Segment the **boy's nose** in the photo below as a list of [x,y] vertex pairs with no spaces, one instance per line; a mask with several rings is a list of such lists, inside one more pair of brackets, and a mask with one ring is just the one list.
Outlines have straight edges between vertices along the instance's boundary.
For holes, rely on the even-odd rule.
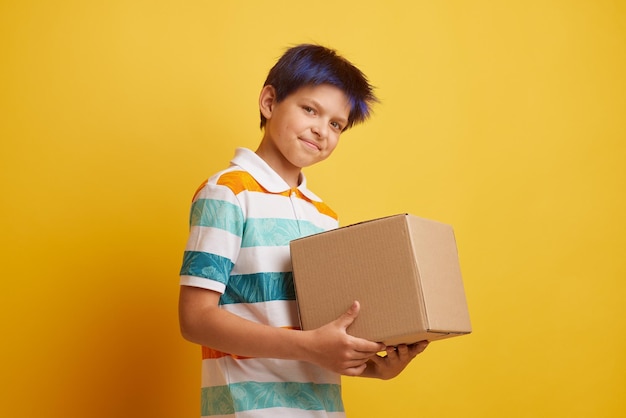
[[325,138],[327,134],[328,130],[328,129],[327,125],[323,122],[319,121],[321,122],[314,124],[312,131],[320,137]]

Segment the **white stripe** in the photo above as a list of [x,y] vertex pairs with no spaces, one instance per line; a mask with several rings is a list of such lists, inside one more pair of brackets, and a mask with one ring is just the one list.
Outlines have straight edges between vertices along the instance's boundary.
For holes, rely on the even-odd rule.
[[252,247],[241,248],[236,264],[231,274],[251,274],[261,272],[288,272],[292,271],[289,246],[271,246],[267,247],[262,246]]
[[242,191],[238,196],[242,205],[247,218],[267,218],[294,219],[293,211],[287,197],[281,195],[277,195],[259,192]]
[[202,288],[218,292],[218,293],[223,294],[225,290],[225,285],[221,283],[214,280],[208,279],[193,276],[181,275],[179,284],[182,285]]
[[[230,383],[249,382],[252,375],[255,382],[289,382],[325,384],[340,384],[340,375],[321,368],[310,363],[300,361],[262,358],[235,359],[228,356],[217,359],[202,359],[202,387],[220,386]],[[224,373],[226,378],[222,377]]]
[[346,416],[344,412],[313,411],[296,409],[282,408],[269,408],[262,410],[250,410],[237,413],[236,417],[239,418],[345,418]]
[[196,200],[201,199],[222,200],[233,204],[238,205],[237,199],[231,189],[226,186],[221,185],[217,185],[216,182],[223,173],[212,177],[203,188],[199,190],[196,196]]
[[332,217],[319,212],[316,207],[309,203],[298,199],[301,203],[297,207],[303,213],[299,214],[302,218],[310,221],[317,227],[323,230],[337,229],[338,225],[338,221]]
[[187,251],[197,251],[215,254],[229,259],[234,262],[241,244],[241,238],[223,229],[203,226],[194,226],[190,228],[189,237],[185,249]]
[[337,222],[333,217],[320,213],[314,205],[300,198],[291,198],[279,195],[275,195],[259,192],[242,191],[238,196],[242,204],[244,212],[248,218],[269,218],[294,219],[294,207],[297,209],[298,219],[305,220],[324,230],[333,229],[337,227]]
[[267,409],[259,409],[239,412],[235,415],[219,415],[203,416],[203,418],[346,418],[345,412],[310,411],[306,410],[283,408],[269,408]]

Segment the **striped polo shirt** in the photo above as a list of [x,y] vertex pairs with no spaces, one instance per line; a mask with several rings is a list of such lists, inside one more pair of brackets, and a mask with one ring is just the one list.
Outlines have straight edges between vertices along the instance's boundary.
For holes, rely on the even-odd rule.
[[[289,242],[294,239],[338,227],[336,214],[307,188],[304,175],[298,188],[292,188],[256,154],[248,149],[238,148],[229,167],[208,179],[198,190],[193,199],[190,216],[190,231],[180,274],[180,284],[208,289],[221,293],[220,308],[250,320],[272,326],[297,329],[299,325],[290,261]],[[307,362],[266,358],[247,358],[202,347],[202,370],[201,413],[202,417],[275,418],[344,417],[339,375]]]

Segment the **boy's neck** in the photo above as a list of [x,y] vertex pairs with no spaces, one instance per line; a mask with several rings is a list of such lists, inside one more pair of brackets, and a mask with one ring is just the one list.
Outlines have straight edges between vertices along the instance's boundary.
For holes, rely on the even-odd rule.
[[267,141],[262,141],[255,153],[266,162],[289,186],[291,188],[295,188],[299,185],[301,176],[301,169],[290,164],[282,155],[279,151],[267,143]]

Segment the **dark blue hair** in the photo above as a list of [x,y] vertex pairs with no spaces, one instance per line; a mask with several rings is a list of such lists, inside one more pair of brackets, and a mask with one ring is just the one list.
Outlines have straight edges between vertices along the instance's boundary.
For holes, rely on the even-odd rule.
[[[351,106],[346,129],[364,121],[371,115],[371,105],[378,101],[373,92],[373,88],[369,83],[366,76],[356,67],[333,50],[319,45],[303,44],[288,49],[269,72],[264,86],[270,85],[274,87],[276,94],[276,101],[280,102],[301,87],[328,84],[341,89],[347,97]],[[266,119],[261,113],[261,129],[266,125]]]

